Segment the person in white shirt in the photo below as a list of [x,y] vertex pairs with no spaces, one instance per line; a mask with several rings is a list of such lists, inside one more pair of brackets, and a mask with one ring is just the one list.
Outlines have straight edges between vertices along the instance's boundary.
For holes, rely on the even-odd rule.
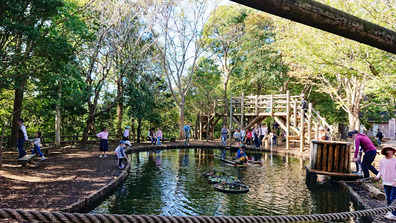
[[123,141],[129,141],[129,131],[130,127],[128,125],[125,129],[125,130],[123,134]]
[[18,139],[17,143],[17,147],[19,154],[19,158],[21,158],[27,154],[23,148],[24,142],[29,139],[28,138],[26,131],[26,128],[24,124],[23,125],[23,120],[21,117],[17,122],[19,126]]
[[241,144],[244,144],[245,139],[246,135],[246,132],[244,128],[242,126],[240,133],[241,140]]
[[[263,140],[264,138],[264,142],[267,140],[268,130],[265,126],[265,124],[261,124],[261,129],[260,142],[260,146],[264,145],[263,144]],[[265,146],[265,142],[264,144]]]
[[41,160],[45,160],[45,158],[40,149],[41,143],[41,132],[37,132],[35,136],[35,139],[31,141],[31,143],[33,146],[34,147],[32,153],[33,154],[37,153],[42,157]]

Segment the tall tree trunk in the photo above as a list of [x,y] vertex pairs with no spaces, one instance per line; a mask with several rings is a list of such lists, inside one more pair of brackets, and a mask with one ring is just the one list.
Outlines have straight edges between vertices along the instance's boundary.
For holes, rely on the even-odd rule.
[[120,100],[117,106],[117,121],[116,134],[118,135],[122,134],[122,127],[123,113],[124,107],[123,102],[124,101]]
[[135,122],[133,121],[135,121],[134,118],[132,118],[131,123],[131,134],[132,136],[136,136]]
[[224,90],[223,101],[224,99],[224,107],[223,114],[224,114],[223,118],[222,125],[227,125],[227,121],[228,115],[227,117],[228,111],[228,101],[227,94],[228,86],[229,76],[229,72],[228,70],[224,72],[225,76],[223,88]]
[[13,114],[12,126],[11,137],[11,147],[17,144],[18,134],[19,130],[19,126],[17,122],[21,117],[22,107],[24,92],[24,87],[26,83],[26,79],[27,78],[23,77],[21,78],[16,80],[16,85],[14,101]]
[[185,101],[185,97],[183,96],[182,95],[180,99],[179,114],[179,139],[183,139],[184,134],[183,129],[185,123],[184,120],[184,115]]
[[83,148],[86,144],[87,143],[89,130],[90,130],[94,123],[95,117],[95,112],[93,108],[90,108],[89,111],[87,123],[84,130],[83,135],[81,142],[81,146],[83,146]]
[[60,81],[58,84],[58,91],[57,95],[58,97],[57,104],[55,109],[56,113],[55,122],[55,145],[58,147],[60,147],[61,141],[61,114],[60,110],[61,100],[62,95],[61,92],[62,86]]
[[348,111],[349,131],[355,130],[360,131],[360,125],[359,112],[355,111],[350,111],[349,113]]
[[141,129],[141,119],[138,119],[137,134],[137,143],[140,143]]

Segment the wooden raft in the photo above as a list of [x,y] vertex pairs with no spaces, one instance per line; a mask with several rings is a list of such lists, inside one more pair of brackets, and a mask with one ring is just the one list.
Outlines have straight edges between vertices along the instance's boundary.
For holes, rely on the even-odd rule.
[[312,140],[311,151],[311,158],[310,169],[335,173],[351,173],[351,167],[350,163],[351,157],[351,149],[352,143],[348,142],[334,141]]

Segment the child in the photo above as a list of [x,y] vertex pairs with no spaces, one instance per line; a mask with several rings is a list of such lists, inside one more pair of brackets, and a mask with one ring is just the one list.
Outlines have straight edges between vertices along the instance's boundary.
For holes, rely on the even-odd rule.
[[276,146],[277,144],[277,140],[278,136],[275,134],[274,133],[272,138],[273,146]]
[[243,145],[245,141],[246,133],[245,129],[243,128],[242,127],[240,133],[241,141],[241,145]]
[[104,127],[101,132],[96,135],[99,138],[101,138],[100,143],[100,148],[99,148],[102,153],[99,158],[107,158],[106,151],[108,151],[108,131],[107,127]]
[[247,140],[246,138],[246,143],[247,145],[251,145],[252,143],[252,132],[250,129],[246,134]]
[[162,132],[160,127],[159,126],[156,134],[157,142],[157,146],[162,145],[162,143],[160,141],[162,137]]
[[123,141],[128,141],[129,139],[129,131],[130,127],[128,125],[125,129],[124,133],[123,134]]
[[227,136],[228,132],[226,125],[223,125],[223,128],[221,130],[221,144],[219,145],[224,146],[226,145]]
[[32,154],[35,154],[36,152],[42,157],[41,160],[45,160],[45,158],[40,149],[41,139],[41,132],[37,132],[35,135],[35,139],[34,140],[33,139],[31,143],[34,147],[33,152],[32,150]]
[[318,140],[327,140],[327,136],[325,128],[321,127],[319,129],[319,136]]
[[248,162],[248,158],[245,153],[244,151],[245,147],[246,146],[242,146],[240,149],[240,150],[237,151],[237,159],[240,163],[247,162]]
[[123,161],[125,157],[125,153],[124,151],[125,147],[125,143],[124,141],[120,141],[120,145],[116,148],[115,152],[117,156],[118,160],[118,165],[119,169],[123,169],[126,167],[123,165]]
[[154,128],[151,128],[148,133],[148,136],[151,141],[151,145],[154,145],[155,139],[155,137]]
[[357,161],[355,162],[356,166],[356,171],[351,172],[354,173],[356,173],[358,175],[363,175],[361,164],[362,164],[361,161],[362,154],[363,152],[360,146],[359,151],[357,158]]
[[233,135],[234,136],[235,144],[236,147],[239,147],[240,139],[241,136],[238,129],[236,129]]
[[[396,201],[396,159],[394,158],[395,150],[394,148],[387,146],[389,147],[385,147],[381,150],[381,154],[386,156],[382,159],[380,161],[379,167],[379,171],[376,177],[375,176],[375,180],[379,180],[382,176],[382,182],[387,199],[387,204],[388,206],[393,203],[395,199]],[[396,220],[396,211],[386,213],[385,218],[392,220]]]

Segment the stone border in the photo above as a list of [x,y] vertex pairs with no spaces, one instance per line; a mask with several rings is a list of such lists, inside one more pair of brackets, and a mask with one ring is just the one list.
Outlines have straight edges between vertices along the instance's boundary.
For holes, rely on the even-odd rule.
[[[342,182],[342,185],[346,191],[347,189],[349,193],[349,195],[352,199],[357,204],[357,208],[361,208],[360,207],[364,210],[368,210],[373,209],[366,203],[363,200],[360,196],[360,195],[357,194],[352,187],[345,182]],[[366,217],[369,219],[372,223],[376,218],[376,217],[371,215]]]
[[96,202],[100,201],[100,200],[109,195],[109,193],[123,182],[129,174],[129,173],[131,166],[129,160],[127,160],[127,164],[125,168],[124,168],[119,176],[112,180],[106,185],[94,193],[64,208],[59,210],[59,211],[72,213],[79,212],[85,209],[90,206]]

